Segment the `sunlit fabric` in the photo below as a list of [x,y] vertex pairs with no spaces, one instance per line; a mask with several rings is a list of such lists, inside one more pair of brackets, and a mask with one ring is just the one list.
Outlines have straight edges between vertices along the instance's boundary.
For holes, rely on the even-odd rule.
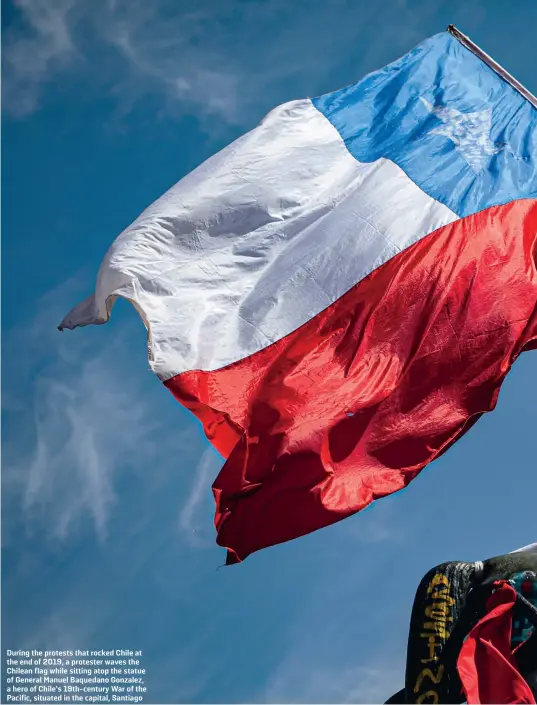
[[131,300],[148,328],[150,365],[174,396],[201,420],[208,438],[227,460],[214,485],[218,543],[228,549],[228,562],[237,562],[256,550],[306,534],[355,513],[375,499],[398,491],[496,404],[501,383],[519,354],[537,342],[537,110],[516,90],[448,33],[441,33],[355,85],[315,99],[297,100],[275,108],[256,128],[208,160],[147,209],[112,245],[99,271],[95,293],[64,317],[61,329],[106,322],[117,296]]
[[208,436],[227,460],[215,484],[218,542],[240,559],[255,550],[296,537],[339,520],[367,506],[371,501],[400,489],[456,439],[483,413],[494,408],[502,381],[519,354],[537,338],[537,199],[492,208],[448,225],[397,255],[297,331],[254,355],[214,372],[191,371],[166,382],[174,394],[203,421]]

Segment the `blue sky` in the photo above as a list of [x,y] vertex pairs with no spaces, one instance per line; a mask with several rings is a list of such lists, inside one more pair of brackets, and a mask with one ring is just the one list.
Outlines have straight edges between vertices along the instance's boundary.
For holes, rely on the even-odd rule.
[[143,326],[127,304],[119,304],[110,325],[60,335],[55,328],[64,313],[91,290],[98,266],[112,239],[156,197],[209,156],[254,125],[274,106],[289,99],[318,95],[350,83],[406,52],[426,37],[454,23],[537,94],[536,2],[387,0],[381,4],[349,1],[218,0],[176,3],[165,0],[21,0],[4,3],[3,72],[2,290],[3,304],[2,630],[4,648],[109,648],[144,649],[151,703],[382,702],[402,685],[408,623],[414,592],[422,575],[435,564],[449,559],[478,560],[535,541],[537,353],[522,355],[504,385],[497,409],[402,492],[339,524],[296,541],[257,553],[240,566],[218,570],[226,558],[214,542],[210,485],[222,461],[208,447],[195,420],[177,404],[148,369]]

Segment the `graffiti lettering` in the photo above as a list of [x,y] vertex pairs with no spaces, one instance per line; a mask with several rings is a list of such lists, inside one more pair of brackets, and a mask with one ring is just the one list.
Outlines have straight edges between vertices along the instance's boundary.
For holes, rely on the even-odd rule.
[[444,674],[444,667],[441,663],[435,671],[426,665],[437,663],[443,646],[450,634],[452,628],[453,616],[452,609],[455,601],[451,595],[451,585],[447,576],[441,573],[437,573],[433,576],[426,590],[426,602],[423,615],[422,630],[420,634],[425,652],[420,660],[424,667],[418,675],[414,688],[414,693],[418,695],[424,686],[424,680],[429,689],[418,696],[416,703],[439,703],[439,694],[437,690],[429,687],[431,682],[436,686],[440,685]]
[[444,665],[440,664],[437,674],[435,674],[428,668],[423,669],[420,673],[417,680],[414,689],[415,694],[420,690],[422,683],[425,678],[429,678],[433,683],[437,685],[441,682],[444,672]]

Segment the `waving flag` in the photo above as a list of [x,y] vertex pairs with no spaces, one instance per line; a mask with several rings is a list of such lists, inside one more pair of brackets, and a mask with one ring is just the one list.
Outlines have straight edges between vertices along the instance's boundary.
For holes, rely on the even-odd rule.
[[200,166],[147,209],[113,244],[100,268],[95,293],[66,316],[60,328],[107,322],[116,296],[131,300],[148,328],[150,365],[174,396],[202,421],[207,437],[227,460],[213,485],[218,543],[228,549],[228,563],[239,561],[256,550],[298,537],[347,517],[379,498],[401,489],[495,404],[501,383],[519,354],[537,342],[537,104],[530,94],[463,37],[446,31],[430,38],[402,58],[349,87],[321,97],[288,102],[269,113],[261,124]]

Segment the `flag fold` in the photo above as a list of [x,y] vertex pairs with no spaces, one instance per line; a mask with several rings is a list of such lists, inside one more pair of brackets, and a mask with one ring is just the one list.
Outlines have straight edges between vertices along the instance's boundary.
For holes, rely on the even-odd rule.
[[132,301],[148,329],[150,366],[173,395],[201,420],[207,436],[226,461],[214,484],[218,543],[228,549],[228,563],[238,562],[256,550],[301,536],[353,514],[376,499],[401,489],[496,404],[501,384],[519,354],[537,345],[537,108],[448,32],[431,37],[400,59],[351,86],[319,98],[293,101],[275,108],[258,126],[204,163],[153,204],[115,240],[100,268],[95,293],[65,317],[60,329],[107,322],[117,296]]

